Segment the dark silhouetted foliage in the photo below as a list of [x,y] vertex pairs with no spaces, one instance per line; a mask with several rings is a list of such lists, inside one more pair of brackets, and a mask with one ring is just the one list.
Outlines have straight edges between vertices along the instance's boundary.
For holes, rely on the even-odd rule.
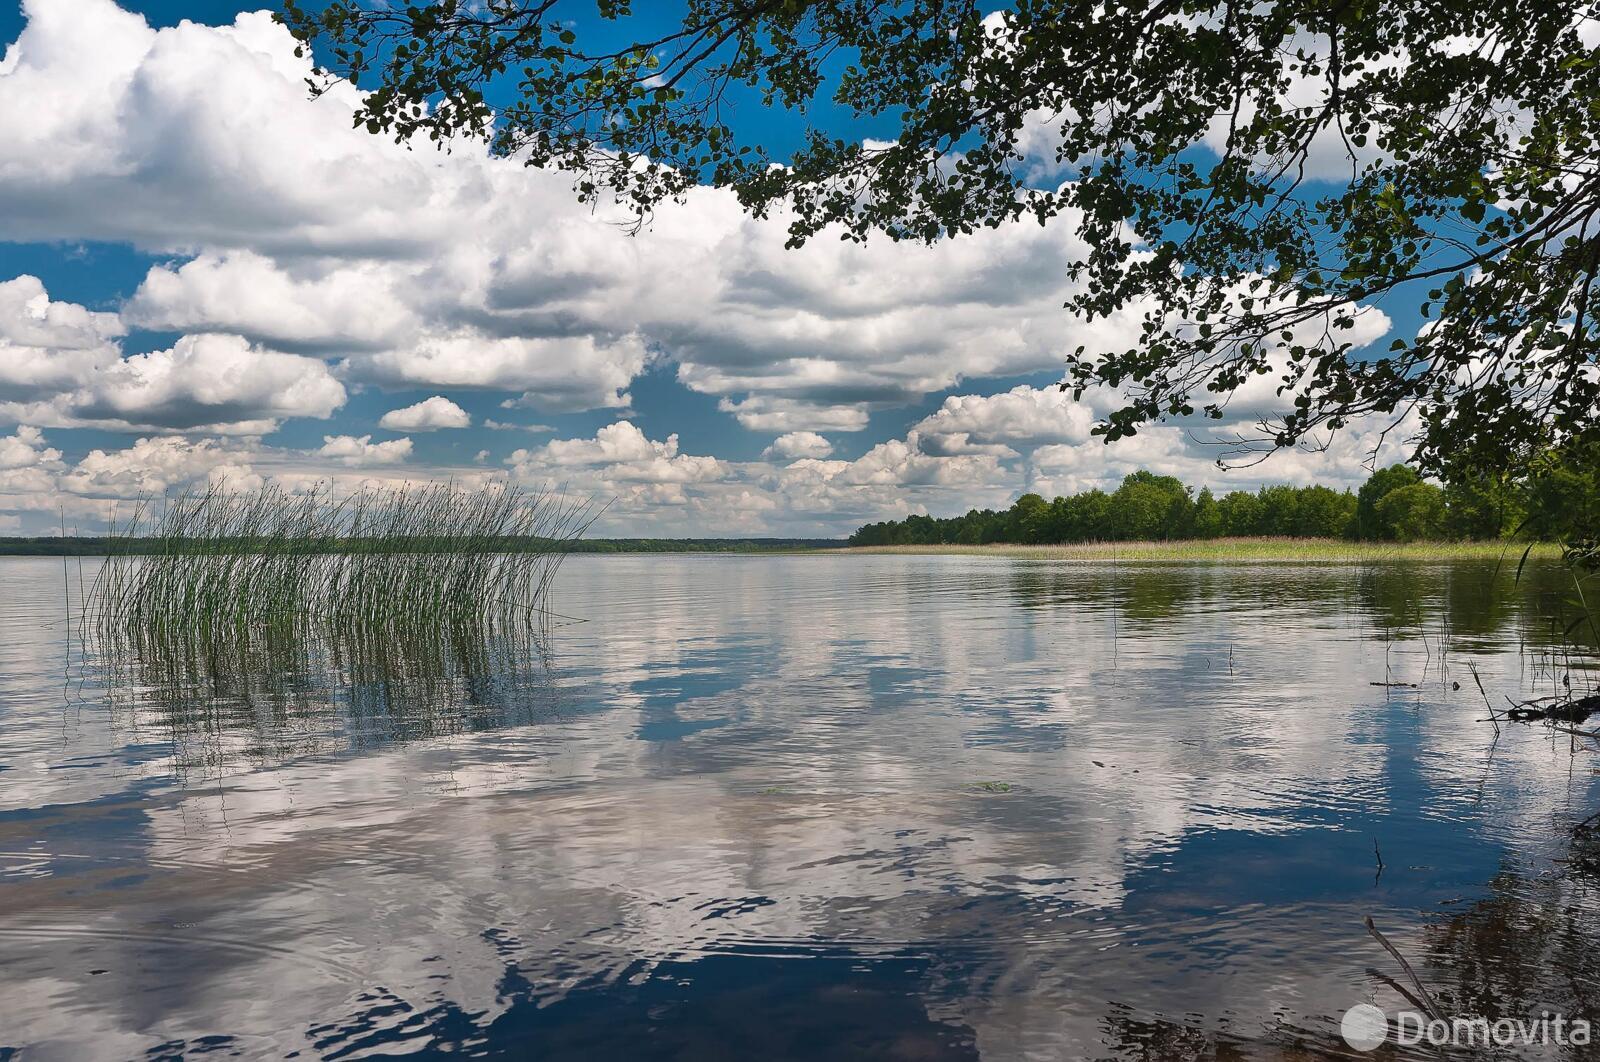
[[[1600,61],[1594,8],[1585,0],[1502,3],[1491,0],[1280,0],[1262,5],[1186,0],[1110,5],[1048,0],[999,5],[960,0],[687,0],[670,14],[630,0],[286,0],[281,19],[318,60],[317,91],[350,80],[363,90],[354,123],[407,142],[484,136],[498,154],[571,173],[580,198],[615,196],[643,213],[702,184],[732,189],[750,212],[782,215],[796,244],[825,230],[929,242],[1024,218],[1074,226],[1084,251],[1067,269],[1069,309],[1087,320],[1134,313],[1144,325],[1126,349],[1080,349],[1068,359],[1068,387],[1112,389],[1123,398],[1095,430],[1113,440],[1165,416],[1221,418],[1243,383],[1265,375],[1282,398],[1244,445],[1286,447],[1364,416],[1419,409],[1418,465],[1445,480],[1458,468],[1516,471],[1531,454],[1600,442],[1600,224]],[[1419,306],[1429,325],[1363,352],[1358,321],[1378,304]],[[757,107],[785,112],[804,131],[793,151],[761,142],[773,123],[737,121]],[[1120,515],[1152,534],[1171,530],[1146,490]]]

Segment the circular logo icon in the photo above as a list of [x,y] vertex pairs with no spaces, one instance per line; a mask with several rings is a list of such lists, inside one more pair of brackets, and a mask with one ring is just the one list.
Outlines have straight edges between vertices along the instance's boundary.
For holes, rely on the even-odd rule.
[[1371,1051],[1387,1040],[1388,1022],[1385,1014],[1379,1007],[1363,1003],[1351,1007],[1345,1014],[1341,1022],[1341,1031],[1344,1038],[1351,1047],[1359,1051]]

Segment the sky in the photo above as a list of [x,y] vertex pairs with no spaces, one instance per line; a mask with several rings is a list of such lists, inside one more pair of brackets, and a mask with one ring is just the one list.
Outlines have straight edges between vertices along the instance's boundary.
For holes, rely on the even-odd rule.
[[[568,177],[489,157],[478,144],[404,146],[350,127],[357,94],[348,84],[312,101],[289,35],[251,5],[97,0],[0,1],[0,423],[0,535],[95,529],[144,499],[219,480],[237,489],[506,480],[583,495],[610,505],[594,534],[657,536],[841,536],[868,521],[1007,505],[1025,490],[1052,496],[1115,483],[1140,467],[1226,490],[1279,482],[1359,485],[1380,425],[1357,425],[1321,452],[1291,451],[1249,468],[1217,468],[1218,440],[1281,404],[1267,382],[1238,395],[1223,425],[1160,425],[1108,447],[1089,432],[1118,396],[1093,392],[1077,403],[1056,388],[1066,354],[1080,345],[1125,348],[1138,336],[1137,315],[1086,323],[1067,314],[1067,264],[1085,252],[1070,218],[1012,224],[928,246],[820,238],[788,251],[784,218],[751,219],[726,192],[698,188],[631,235],[623,212],[576,203]],[[779,146],[804,126],[793,117],[749,107],[744,128]],[[1397,324],[1376,310],[1359,319],[1359,340],[1376,345]],[[817,119],[864,137],[880,132],[823,112]]]

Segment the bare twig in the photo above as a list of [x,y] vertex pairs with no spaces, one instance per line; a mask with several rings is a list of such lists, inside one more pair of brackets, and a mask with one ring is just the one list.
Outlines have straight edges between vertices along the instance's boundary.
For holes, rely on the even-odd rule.
[[1497,735],[1500,729],[1498,716],[1488,697],[1474,662],[1468,661],[1469,670],[1490,714],[1491,720],[1494,724]]
[[1364,920],[1365,926],[1369,932],[1397,962],[1415,987],[1429,1016],[1436,1020],[1445,1020],[1444,1015],[1410,964],[1398,950],[1376,927],[1372,918],[1369,914]]

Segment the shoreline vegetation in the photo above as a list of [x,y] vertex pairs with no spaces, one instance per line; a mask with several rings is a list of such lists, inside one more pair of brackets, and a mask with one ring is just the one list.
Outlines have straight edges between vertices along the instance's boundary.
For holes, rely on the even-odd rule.
[[[1048,559],[1370,561],[1389,559],[1478,559],[1563,553],[1581,560],[1593,555],[1592,529],[1600,523],[1600,481],[1563,467],[1515,479],[1473,479],[1436,486],[1405,465],[1376,470],[1358,491],[1276,485],[1218,495],[1148,471],[1131,472],[1114,491],[1091,490],[1049,501],[1037,493],[1024,493],[1006,511],[978,510],[943,518],[922,514],[862,526],[847,538],[587,538],[584,532],[603,508],[502,488],[472,493],[447,486],[354,496],[336,504],[330,494],[291,495],[275,488],[243,496],[218,486],[163,502],[161,519],[146,527],[153,498],[137,503],[134,517],[104,536],[0,537],[0,556],[186,557],[266,551],[299,557],[453,555],[464,551],[478,557],[623,553],[803,553],[827,551],[970,554]],[[1576,539],[1563,529],[1589,529]],[[546,528],[551,512],[562,514]]]
[[850,537],[851,546],[1023,545],[1263,538],[1325,539],[1383,543],[1432,542],[1562,542],[1581,556],[1591,551],[1595,527],[1600,527],[1600,483],[1596,470],[1543,466],[1521,478],[1469,476],[1440,486],[1426,480],[1410,466],[1396,465],[1375,471],[1358,490],[1338,492],[1325,486],[1268,485],[1253,493],[1238,489],[1219,496],[1206,487],[1197,490],[1174,477],[1142,470],[1128,474],[1113,492],[1094,489],[1050,500],[1037,493],[1024,493],[1006,511],[978,510],[943,518],[919,514],[863,526]]
[[1154,541],[1121,541],[1043,544],[1011,543],[853,546],[844,553],[874,555],[983,556],[1025,559],[1097,562],[1130,562],[1147,561],[1337,563],[1430,562],[1459,560],[1503,561],[1514,570],[1527,550],[1529,558],[1560,559],[1562,548],[1552,543],[1529,544],[1504,541],[1471,541],[1385,542],[1279,536]]
[[[566,554],[657,553],[791,553],[846,549],[846,539],[772,538],[703,538],[681,539],[625,538],[621,539],[565,539],[558,546]],[[151,556],[183,551],[182,546],[156,536],[41,536],[33,537],[0,537],[0,557],[64,557]],[[494,543],[496,549],[505,553],[544,552],[556,544],[549,538],[505,537]],[[300,544],[302,552],[358,552],[366,546],[362,539],[330,538],[322,541]],[[444,546],[441,542],[419,540],[410,545],[413,552],[439,552]]]
[[[1499,541],[1362,542],[1338,539],[1283,536],[1248,536],[1201,539],[1032,544],[1008,543],[852,546],[844,539],[604,539],[568,541],[561,547],[566,554],[694,554],[791,555],[796,554],[980,556],[1044,560],[1119,561],[1274,561],[1316,563],[1373,563],[1387,561],[1503,560],[1515,567],[1528,547],[1526,543]],[[0,557],[65,557],[152,556],[174,551],[172,545],[152,538],[121,540],[89,537],[0,538]],[[1556,559],[1563,553],[1556,543],[1538,543],[1533,546],[1529,557]],[[503,542],[505,552],[525,552],[550,546],[548,542]],[[339,544],[331,541],[306,551],[337,552]],[[432,552],[430,547],[419,543],[415,552]]]

